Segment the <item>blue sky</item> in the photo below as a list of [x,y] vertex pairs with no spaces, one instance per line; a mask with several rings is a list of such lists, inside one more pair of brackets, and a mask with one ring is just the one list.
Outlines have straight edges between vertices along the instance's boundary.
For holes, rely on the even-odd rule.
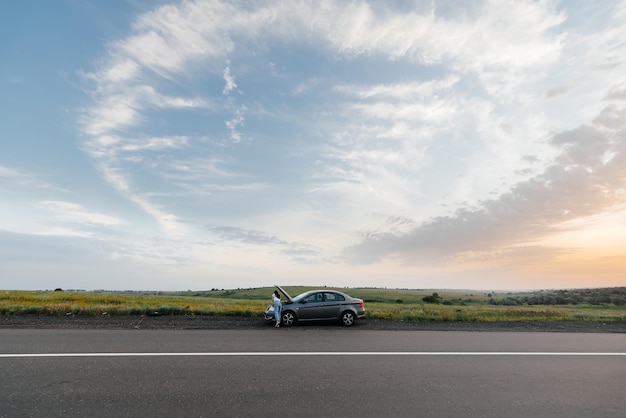
[[191,1],[167,2],[58,0],[4,2],[0,8],[0,289],[130,289],[177,290],[266,286],[271,284],[421,288],[523,289],[626,285],[626,1],[418,1],[411,2]]

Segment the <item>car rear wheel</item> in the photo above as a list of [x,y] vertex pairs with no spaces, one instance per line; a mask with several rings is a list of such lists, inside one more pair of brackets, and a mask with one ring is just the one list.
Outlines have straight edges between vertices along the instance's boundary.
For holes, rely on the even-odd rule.
[[290,311],[284,311],[282,315],[282,324],[287,327],[291,326],[296,322],[296,318],[294,313]]
[[355,319],[355,314],[351,311],[345,311],[341,316],[341,323],[345,326],[351,326],[354,324],[356,317]]

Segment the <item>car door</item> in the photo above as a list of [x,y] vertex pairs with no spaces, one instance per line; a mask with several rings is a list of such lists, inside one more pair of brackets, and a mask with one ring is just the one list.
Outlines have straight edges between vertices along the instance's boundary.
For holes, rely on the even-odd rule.
[[338,317],[342,306],[345,302],[345,298],[343,295],[333,292],[324,292],[324,301],[322,305],[320,314],[323,318],[328,319],[333,319]]
[[323,293],[321,292],[315,292],[299,301],[298,306],[298,319],[303,320],[310,320],[324,318],[321,317],[322,313]]

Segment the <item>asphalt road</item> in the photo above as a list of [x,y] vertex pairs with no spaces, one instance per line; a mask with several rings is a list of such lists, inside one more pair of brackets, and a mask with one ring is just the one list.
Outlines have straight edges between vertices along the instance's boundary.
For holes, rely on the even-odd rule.
[[376,331],[328,327],[296,329],[217,330],[174,331],[170,330],[0,330],[0,416],[179,417],[275,417],[280,416],[315,417],[457,417],[626,417],[626,334],[437,332],[425,331]]

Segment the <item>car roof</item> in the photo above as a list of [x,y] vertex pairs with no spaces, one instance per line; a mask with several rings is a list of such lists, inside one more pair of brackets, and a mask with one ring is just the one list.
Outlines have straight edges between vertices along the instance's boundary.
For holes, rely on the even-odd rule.
[[353,298],[353,297],[347,294],[337,290],[329,289],[315,289],[317,290],[312,290],[302,293],[302,295],[307,295],[320,292],[329,293],[334,293],[342,295],[346,297]]

